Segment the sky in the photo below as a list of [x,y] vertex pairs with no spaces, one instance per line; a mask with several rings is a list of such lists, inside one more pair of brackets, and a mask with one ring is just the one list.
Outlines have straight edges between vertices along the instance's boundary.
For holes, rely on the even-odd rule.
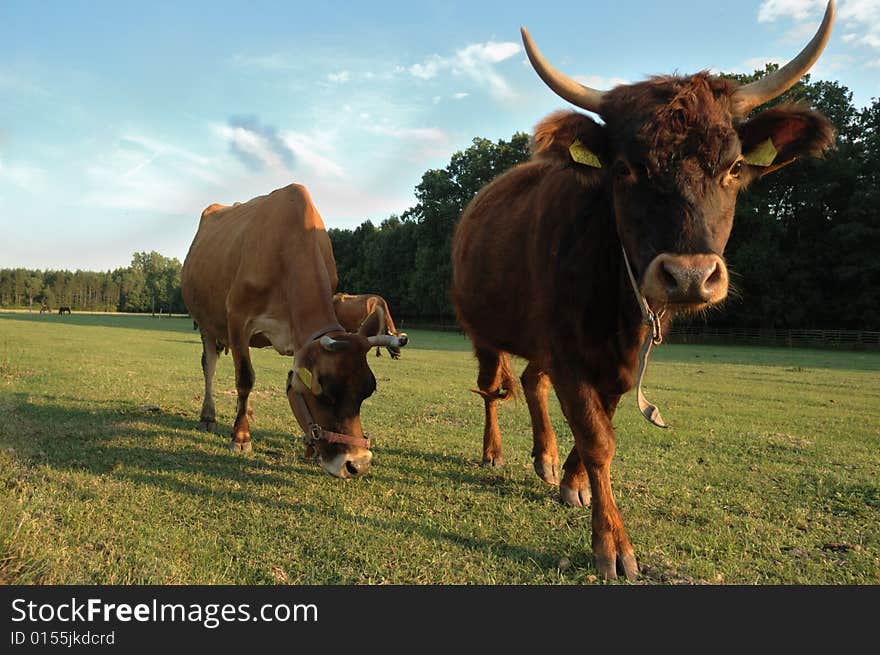
[[[129,265],[133,253],[154,250],[183,262],[205,206],[245,201],[295,181],[307,187],[327,227],[353,228],[369,218],[375,224],[416,204],[414,190],[426,170],[445,167],[452,154],[469,146],[474,138],[509,139],[516,131],[528,132],[547,113],[568,106],[542,83],[527,63],[518,32],[526,26],[542,52],[556,67],[585,84],[602,89],[660,74],[713,71],[746,72],[793,58],[819,27],[825,0],[745,0],[717,3],[695,0],[536,1],[298,2],[194,2],[101,2],[0,0],[0,268],[109,270]],[[880,0],[838,0],[838,17],[831,40],[812,73],[814,79],[836,80],[851,90],[857,108],[880,96]]]

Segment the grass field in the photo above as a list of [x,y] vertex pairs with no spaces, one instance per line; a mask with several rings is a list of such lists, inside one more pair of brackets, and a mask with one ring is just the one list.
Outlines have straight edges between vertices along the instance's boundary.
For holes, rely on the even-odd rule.
[[[506,403],[500,413],[507,465],[499,470],[479,467],[483,413],[481,399],[470,393],[477,370],[467,342],[461,335],[414,331],[400,361],[369,357],[379,388],[361,412],[366,429],[374,438],[375,463],[367,477],[349,482],[333,479],[305,460],[283,388],[290,361],[269,350],[253,351],[256,376],[252,455],[234,455],[226,449],[235,403],[231,358],[222,357],[215,387],[221,435],[196,431],[202,388],[199,339],[189,320],[111,315],[0,314],[0,583],[79,584],[354,583],[440,584],[597,583],[590,557],[590,511],[560,505],[555,491],[533,475],[530,458],[531,436],[525,402]],[[880,576],[880,353],[664,345],[656,351],[644,387],[674,430],[661,431],[640,420],[632,395],[625,396],[615,419],[619,443],[612,473],[616,496],[647,583],[780,584],[879,584]],[[565,454],[573,441],[553,399],[550,411]]]

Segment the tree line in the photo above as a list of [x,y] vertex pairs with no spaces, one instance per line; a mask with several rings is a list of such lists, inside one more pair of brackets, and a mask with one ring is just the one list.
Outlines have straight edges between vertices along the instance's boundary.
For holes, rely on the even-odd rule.
[[[880,329],[880,148],[880,99],[860,110],[853,105],[851,91],[835,81],[811,81],[808,75],[787,93],[768,104],[804,101],[826,115],[838,129],[837,147],[822,160],[805,159],[765,177],[740,194],[732,235],[726,253],[734,291],[724,310],[696,319],[718,327]],[[517,132],[508,140],[474,139],[469,147],[453,155],[445,168],[426,170],[415,190],[416,204],[400,215],[391,215],[377,226],[368,220],[355,229],[329,229],[339,275],[339,290],[354,293],[379,293],[386,298],[397,321],[452,322],[455,318],[448,296],[452,231],[463,209],[479,189],[502,172],[529,158],[530,136]],[[0,306],[68,305],[75,309],[146,312],[186,312],[180,293],[180,261],[154,253],[135,253],[130,266],[105,273],[0,269]],[[777,68],[769,64],[764,71],[732,77],[745,84]]]
[[175,258],[167,258],[154,251],[135,253],[130,266],[105,272],[53,270],[0,269],[0,307],[26,307],[32,310],[44,307],[54,310],[65,305],[73,310],[166,313],[187,313],[181,294],[181,263]]

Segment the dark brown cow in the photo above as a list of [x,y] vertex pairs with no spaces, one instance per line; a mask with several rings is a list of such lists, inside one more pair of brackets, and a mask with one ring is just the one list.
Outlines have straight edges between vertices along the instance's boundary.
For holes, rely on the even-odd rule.
[[377,335],[382,319],[377,311],[352,335],[336,321],[332,299],[338,279],[331,245],[322,220],[304,186],[291,185],[231,207],[213,204],[202,213],[199,227],[182,268],[182,294],[191,315],[201,332],[203,345],[202,366],[205,379],[205,391],[199,428],[211,431],[216,426],[212,382],[219,353],[229,348],[234,362],[238,402],[231,443],[233,451],[251,451],[250,424],[252,413],[248,399],[255,380],[248,347],[274,347],[281,355],[294,355],[294,369],[288,374],[287,393],[293,413],[307,436],[308,454],[318,453],[322,467],[336,477],[351,478],[367,472],[372,456],[369,440],[364,437],[359,414],[362,402],[373,393],[377,384],[365,357],[372,346],[401,346],[396,337]]
[[[408,337],[405,333],[397,331],[386,301],[382,296],[375,294],[356,294],[336,293],[333,298],[335,313],[341,325],[351,332],[357,332],[365,320],[378,311],[381,321],[379,333],[397,337],[404,346],[408,341]],[[389,355],[394,359],[400,359],[400,347],[394,346],[388,346]],[[380,356],[381,347],[376,347],[376,356]]]
[[[797,58],[774,74],[744,86],[703,73],[685,77],[665,76],[603,92],[583,87],[548,65],[523,29],[528,56],[542,79],[560,96],[603,117],[604,125],[579,112],[558,112],[536,126],[532,158],[486,185],[465,210],[454,235],[452,297],[460,322],[472,339],[479,366],[478,385],[485,404],[483,462],[498,465],[503,457],[495,405],[516,386],[506,358],[509,352],[529,361],[521,378],[532,422],[535,470],[547,483],[559,483],[557,446],[548,415],[546,397],[552,383],[576,443],[564,464],[560,490],[563,501],[576,506],[592,502],[592,549],[597,568],[606,578],[616,578],[618,566],[630,580],[638,575],[637,562],[612,493],[609,468],[616,447],[612,419],[619,400],[640,379],[652,335],[659,337],[674,314],[698,312],[725,299],[729,278],[722,255],[731,230],[737,193],[753,180],[802,155],[817,155],[833,144],[833,128],[823,116],[800,106],[780,106],[748,118],[752,109],[789,89],[817,59],[830,33],[834,10],[832,1],[817,35]],[[655,408],[646,404],[642,411],[649,420],[663,424]]]

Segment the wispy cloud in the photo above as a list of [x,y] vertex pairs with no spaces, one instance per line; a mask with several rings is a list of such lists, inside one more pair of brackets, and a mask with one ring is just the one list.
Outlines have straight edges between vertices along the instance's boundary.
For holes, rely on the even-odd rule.
[[492,97],[503,100],[509,99],[515,95],[504,77],[495,69],[495,65],[512,57],[521,51],[521,46],[514,42],[490,42],[471,44],[457,51],[453,55],[445,57],[435,54],[425,58],[422,62],[411,65],[407,70],[413,77],[424,80],[430,80],[442,73],[448,72],[454,75],[464,75],[480,86],[486,89]]
[[205,204],[202,198],[206,185],[211,188],[219,187],[226,177],[221,170],[222,164],[220,160],[202,156],[157,139],[134,133],[126,133],[114,138],[105,150],[83,165],[83,194],[77,199],[78,204],[96,208],[120,210],[140,210],[168,214],[192,214]]
[[337,160],[339,156],[332,145],[332,138],[327,135],[318,136],[299,132],[285,132],[282,137],[289,148],[296,156],[298,162],[309,175],[320,178],[346,178],[347,174],[344,168]]
[[398,139],[428,142],[437,144],[449,142],[449,136],[441,129],[434,127],[428,127],[424,128],[395,126],[387,124],[368,124],[363,128],[366,132]]
[[765,0],[759,8],[758,17],[759,22],[771,22],[783,17],[790,17],[797,21],[803,21],[811,17],[816,13],[823,9],[826,4],[826,0]]
[[[838,24],[845,26],[846,32],[842,38],[843,42],[853,45],[866,46],[873,49],[880,49],[880,0],[840,0],[838,12]],[[823,12],[826,5],[826,0],[764,0],[758,11],[758,22],[771,22],[781,18],[790,18],[797,22],[795,30],[799,32],[799,36],[807,36],[815,29],[817,20]]]
[[623,84],[630,84],[629,80],[618,77],[612,77],[608,78],[594,75],[574,75],[572,79],[586,86],[600,90],[607,90]]
[[255,55],[235,54],[227,60],[229,65],[234,68],[243,69],[255,69],[271,71],[276,71],[289,70],[299,67],[291,55],[280,53],[275,53],[268,55]]
[[8,162],[0,158],[0,182],[4,182],[29,192],[35,192],[44,188],[47,177],[47,172],[43,169],[38,167],[25,164]]
[[351,79],[351,73],[347,70],[344,70],[332,73],[327,75],[327,79],[332,82],[342,83],[347,82]]
[[230,150],[235,157],[249,169],[256,172],[266,169],[282,171],[291,169],[295,161],[295,156],[293,151],[279,134],[275,127],[262,124],[256,116],[236,116],[229,119],[229,123],[220,130],[228,141]]

